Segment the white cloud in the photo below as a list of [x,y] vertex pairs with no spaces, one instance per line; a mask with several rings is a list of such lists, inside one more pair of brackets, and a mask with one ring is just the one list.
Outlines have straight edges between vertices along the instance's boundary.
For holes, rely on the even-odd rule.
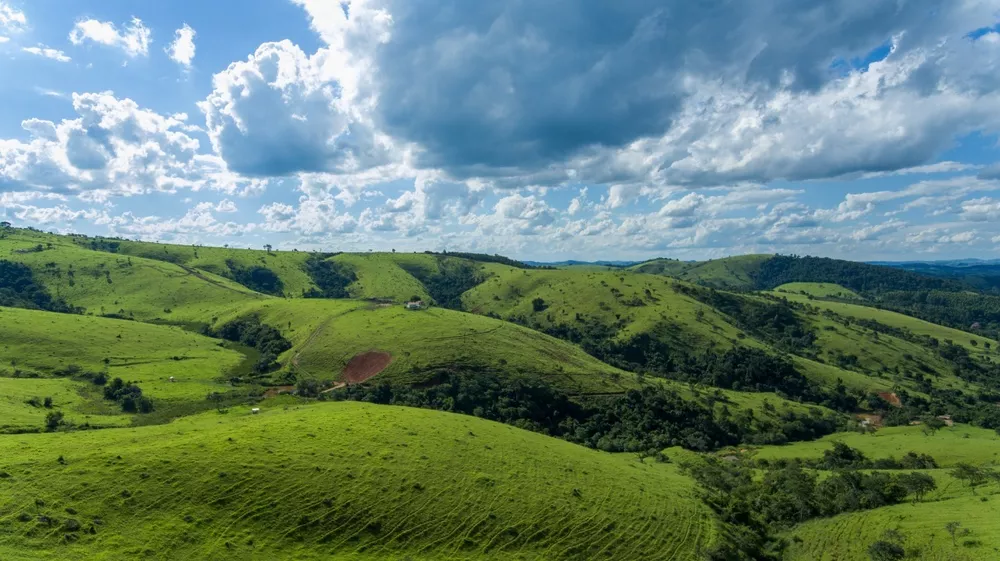
[[1000,201],[987,197],[982,198],[969,200],[962,202],[961,207],[961,218],[972,221],[1000,221]]
[[40,45],[36,47],[26,47],[22,48],[22,51],[33,55],[40,56],[61,62],[70,62],[72,59],[60,50],[50,48],[43,45]]
[[281,203],[273,203],[261,207],[258,211],[264,218],[264,222],[261,226],[263,230],[273,232],[296,232],[301,234],[310,235],[325,233],[348,233],[354,231],[359,223],[347,213],[338,213],[336,209],[336,200],[328,194],[316,196],[304,195],[299,198],[297,207]]
[[224,213],[230,213],[237,212],[237,208],[236,204],[232,201],[228,199],[224,199],[217,204],[214,208],[215,212]]
[[232,170],[249,175],[278,176],[299,172],[357,173],[376,166],[389,163],[390,141],[375,132],[360,108],[355,105],[345,82],[337,80],[339,68],[328,51],[322,51],[310,57],[288,40],[275,43],[264,43],[247,61],[234,63],[213,77],[214,91],[199,106],[206,116],[208,132],[216,151],[224,158]]
[[130,211],[114,217],[107,217],[102,220],[113,234],[153,241],[160,240],[167,240],[185,243],[191,243],[202,239],[206,236],[225,237],[239,237],[257,230],[257,224],[243,224],[219,221],[213,214],[215,209],[213,203],[203,202],[197,204],[179,218],[165,218],[157,216],[137,216]]
[[175,38],[165,51],[172,60],[177,63],[186,68],[190,68],[193,60],[195,56],[196,48],[194,40],[197,32],[187,24],[175,31]]
[[172,192],[182,189],[199,190],[205,188],[234,193],[245,191],[259,192],[267,182],[260,180],[248,180],[232,174],[217,156],[199,153],[199,140],[187,134],[183,121],[140,108],[133,100],[116,98],[111,92],[72,95],[72,103],[78,117],[57,122],[28,118],[21,125],[30,135],[30,140],[0,139],[0,192],[32,190],[78,194],[94,201],[106,200],[109,196],[138,195],[155,191]]
[[18,32],[24,29],[27,24],[27,19],[23,11],[15,8],[5,1],[0,0],[0,29],[12,32]]
[[121,49],[128,57],[147,56],[151,39],[151,32],[139,18],[133,17],[131,21],[123,26],[121,30],[112,22],[104,22],[93,19],[82,20],[77,22],[69,35],[69,40],[75,45],[80,45],[87,41]]

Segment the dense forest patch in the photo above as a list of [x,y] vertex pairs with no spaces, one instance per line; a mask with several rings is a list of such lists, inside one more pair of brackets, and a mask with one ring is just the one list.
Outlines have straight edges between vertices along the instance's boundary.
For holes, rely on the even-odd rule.
[[357,280],[356,273],[344,264],[328,260],[333,255],[327,254],[316,254],[310,256],[305,263],[305,269],[311,279],[318,288],[313,288],[307,291],[303,291],[303,296],[310,298],[345,298],[350,297],[346,287]]
[[43,285],[37,282],[30,268],[22,264],[5,260],[0,260],[0,306],[36,309],[67,313],[78,313],[79,309],[70,306],[64,300],[52,297]]

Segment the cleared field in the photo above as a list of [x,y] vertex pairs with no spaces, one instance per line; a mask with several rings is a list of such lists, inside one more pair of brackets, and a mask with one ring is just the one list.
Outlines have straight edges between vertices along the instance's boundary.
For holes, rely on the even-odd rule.
[[817,298],[835,298],[857,300],[862,300],[863,298],[855,292],[840,285],[829,283],[797,282],[783,284],[774,289],[775,292],[800,294]]
[[931,436],[924,435],[921,426],[887,427],[870,434],[851,433],[836,433],[812,442],[801,442],[787,445],[760,447],[755,453],[757,458],[773,460],[784,458],[821,458],[824,451],[831,449],[833,442],[842,442],[865,453],[869,458],[900,457],[910,451],[929,454],[935,458],[941,467],[949,467],[961,462],[979,465],[987,464],[1000,465],[1000,435],[995,431],[964,425],[957,424],[952,427],[944,427]]
[[[680,346],[705,350],[715,347],[722,349],[730,348],[738,339],[740,330],[729,324],[723,316],[710,307],[676,291],[672,281],[663,277],[623,272],[591,272],[567,270],[526,270],[498,266],[491,278],[464,294],[462,299],[465,309],[482,314],[494,313],[503,318],[524,317],[544,327],[563,324],[578,325],[590,321],[617,328],[616,340],[627,340],[642,333],[653,333]],[[533,301],[540,297],[546,308],[535,312]]]
[[161,426],[61,434],[0,436],[0,517],[0,559],[94,559],[485,559],[508,560],[608,559],[693,560],[716,539],[717,527],[711,512],[697,500],[694,484],[671,464],[640,463],[633,455],[611,455],[476,418],[430,411],[355,403],[331,403],[250,414],[244,409],[198,415]]

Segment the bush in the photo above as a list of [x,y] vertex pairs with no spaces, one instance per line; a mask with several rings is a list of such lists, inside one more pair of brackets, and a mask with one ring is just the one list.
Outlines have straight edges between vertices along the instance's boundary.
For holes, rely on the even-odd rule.
[[54,411],[48,413],[45,418],[45,427],[47,431],[52,432],[57,430],[65,424],[63,411]]

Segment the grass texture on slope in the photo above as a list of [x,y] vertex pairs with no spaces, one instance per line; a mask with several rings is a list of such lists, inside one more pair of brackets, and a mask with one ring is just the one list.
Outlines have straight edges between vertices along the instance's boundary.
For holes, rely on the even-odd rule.
[[614,368],[590,356],[574,345],[516,325],[486,317],[439,308],[413,311],[398,305],[383,306],[348,300],[276,300],[239,309],[238,315],[257,314],[263,322],[278,327],[295,346],[280,358],[287,364],[291,363],[300,375],[327,381],[338,380],[343,367],[356,355],[370,351],[386,352],[392,354],[392,362],[378,377],[401,383],[422,383],[433,369],[459,367],[488,368],[514,375],[536,376],[569,393],[617,393],[636,386],[633,375]]
[[117,253],[171,262],[226,277],[230,272],[227,262],[231,261],[239,267],[248,268],[255,266],[265,267],[275,273],[282,281],[284,294],[293,297],[301,296],[303,292],[316,287],[305,269],[305,263],[311,254],[307,252],[281,251],[268,251],[261,249],[246,249],[180,245],[129,241],[121,241]]
[[602,453],[515,428],[470,417],[432,411],[357,403],[325,403],[251,415],[243,408],[192,416],[167,425],[125,429],[0,437],[0,543],[0,557],[7,560],[230,559],[521,559],[693,560],[716,539],[717,526],[711,513],[696,498],[694,484],[671,464],[640,463],[634,456]]
[[754,286],[753,278],[763,263],[774,256],[765,254],[739,256],[696,262],[687,262],[672,260],[655,260],[638,264],[629,268],[633,272],[656,274],[673,277],[686,281],[719,288],[748,289]]
[[786,293],[800,294],[817,298],[835,298],[855,300],[862,300],[863,298],[855,292],[847,288],[837,284],[829,283],[807,282],[793,282],[781,285],[773,289],[777,292]]
[[[0,408],[0,426],[40,426],[47,411],[25,405],[22,398],[53,396],[57,410],[62,408],[69,419],[79,423],[83,415],[108,412],[93,384],[66,379],[46,379],[56,371],[74,365],[88,371],[106,372],[109,378],[117,377],[137,383],[144,392],[156,400],[203,400],[211,391],[223,391],[228,387],[218,379],[245,359],[241,353],[218,346],[219,341],[172,327],[123,320],[0,307],[0,382],[5,390],[0,400],[8,402],[9,407]],[[119,423],[123,417],[117,415],[107,419],[88,419],[93,424]],[[16,370],[23,376],[38,374],[46,378],[13,377]]]
[[799,458],[821,458],[824,451],[831,449],[833,442],[840,442],[859,450],[872,459],[894,456],[898,458],[910,451],[929,454],[935,458],[941,467],[950,467],[961,462],[977,465],[989,464],[1000,465],[1000,436],[994,431],[956,423],[953,427],[942,428],[931,436],[925,435],[921,426],[886,427],[869,434],[850,432],[832,434],[815,441],[776,446],[766,446],[756,450],[756,457],[769,460]]
[[88,314],[97,315],[113,314],[145,321],[156,319],[174,322],[200,320],[218,311],[240,303],[267,298],[232,281],[211,273],[167,262],[84,249],[62,237],[52,236],[52,247],[39,252],[19,253],[15,251],[34,247],[38,241],[37,237],[24,235],[19,232],[0,240],[0,254],[6,259],[20,262],[30,267],[36,277],[53,296],[62,298],[72,305],[85,308]]

